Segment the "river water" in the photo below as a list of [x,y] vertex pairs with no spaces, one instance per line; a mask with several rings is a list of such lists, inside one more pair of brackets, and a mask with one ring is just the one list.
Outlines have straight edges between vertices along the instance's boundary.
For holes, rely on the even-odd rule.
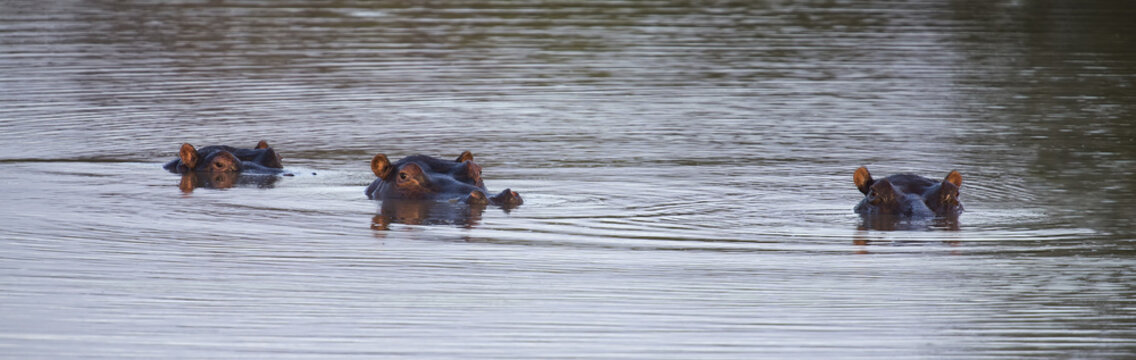
[[[127,1],[0,1],[0,357],[9,358],[723,358],[1134,358],[1136,354],[1136,18],[1136,7],[1110,1],[801,1],[703,2],[671,1]],[[442,207],[393,216],[362,193],[374,176],[367,165],[374,154],[455,157],[464,149],[475,153],[490,190],[516,189],[527,202],[517,209]],[[862,196],[852,183],[852,172],[864,164],[878,177],[906,171],[940,179],[954,168],[962,172],[964,213],[956,224],[914,223],[891,230],[865,227],[851,209]],[[295,176],[220,181],[233,187],[192,188],[161,168],[183,144],[253,146],[261,138],[273,144]]]

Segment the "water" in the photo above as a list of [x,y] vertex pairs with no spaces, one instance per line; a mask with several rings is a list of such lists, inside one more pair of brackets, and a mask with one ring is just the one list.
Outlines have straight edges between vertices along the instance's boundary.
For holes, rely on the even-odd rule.
[[[0,9],[0,358],[653,358],[1133,358],[1136,354],[1136,59],[1136,8],[1114,2],[680,2],[290,2],[6,1]],[[373,154],[454,156],[473,150],[492,192],[512,187],[527,201],[517,210],[440,208],[384,221],[383,206],[364,197]],[[963,175],[963,213],[956,228],[920,223],[900,231],[866,230],[851,209],[860,197],[851,175],[862,164],[878,176],[905,171],[938,178],[957,168]],[[296,176],[241,182],[228,189],[180,188],[181,178],[161,169],[182,142],[252,146],[261,138],[270,141]]]

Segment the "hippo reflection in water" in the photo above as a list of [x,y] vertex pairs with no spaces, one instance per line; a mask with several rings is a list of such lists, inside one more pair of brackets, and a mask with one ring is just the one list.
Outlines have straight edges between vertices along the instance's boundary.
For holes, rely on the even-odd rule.
[[218,189],[224,189],[231,188],[235,186],[254,186],[258,188],[272,188],[279,179],[277,175],[244,174],[232,172],[198,172],[192,171],[183,174],[178,188],[184,192],[189,193],[197,188]]
[[959,200],[959,191],[962,181],[961,173],[952,170],[942,181],[911,174],[898,174],[879,179],[873,179],[866,167],[860,167],[854,173],[853,179],[856,186],[866,196],[853,208],[864,220],[863,227],[888,230],[904,227],[899,224],[916,220],[935,220],[941,222],[949,228],[957,228],[957,217],[964,209]]
[[382,201],[380,214],[373,216],[371,229],[380,230],[389,230],[390,223],[396,223],[412,225],[450,225],[468,228],[478,225],[487,206],[486,204],[466,204],[441,201],[395,200]]
[[224,189],[239,185],[251,184],[260,187],[271,187],[276,181],[276,175],[284,173],[280,155],[262,139],[253,149],[239,148],[227,146],[208,146],[198,149],[187,143],[182,145],[179,152],[179,157],[165,164],[164,168],[173,173],[183,174],[179,188],[185,192],[190,192],[199,187]]
[[371,199],[387,201],[391,200],[408,201],[451,201],[477,205],[493,204],[508,209],[523,204],[523,200],[517,192],[507,189],[490,197],[481,177],[481,167],[473,161],[473,156],[469,151],[465,151],[455,160],[445,160],[423,155],[408,156],[394,163],[390,162],[384,154],[376,154],[371,161],[372,171],[377,177],[364,192]]

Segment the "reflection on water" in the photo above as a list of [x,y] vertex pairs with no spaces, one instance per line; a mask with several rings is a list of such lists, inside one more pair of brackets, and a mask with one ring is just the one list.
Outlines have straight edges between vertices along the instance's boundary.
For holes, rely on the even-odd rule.
[[[1105,1],[714,2],[656,1],[558,2],[554,1],[418,2],[382,1],[28,1],[0,4],[0,298],[0,345],[11,358],[241,357],[614,358],[982,358],[1131,358],[1136,351],[1136,276],[1136,104],[1136,7]],[[373,178],[367,162],[375,154],[447,153],[456,148],[475,151],[488,184],[524,191],[525,205],[507,212],[445,203],[376,203],[361,194]],[[848,176],[861,165],[879,172],[931,174],[951,168],[968,175],[962,194],[967,210],[958,219],[866,224],[852,209],[862,196]],[[294,177],[182,177],[179,192],[161,165],[181,143],[241,144],[265,138],[286,156]]]
[[946,230],[955,231],[960,230],[959,216],[944,216],[929,218],[915,218],[891,215],[873,215],[869,216],[862,216],[858,230],[882,230],[886,231],[905,230]]
[[450,225],[471,228],[478,224],[487,205],[481,204],[470,204],[447,201],[390,200],[381,202],[381,210],[379,214],[374,216],[372,223],[372,229],[379,230],[389,230],[392,223],[397,223],[413,225]]
[[192,193],[196,188],[223,189],[231,188],[235,186],[253,186],[264,189],[272,188],[279,178],[277,175],[266,175],[244,174],[236,172],[201,172],[192,171],[181,174],[181,180],[178,186],[181,191],[187,193]]

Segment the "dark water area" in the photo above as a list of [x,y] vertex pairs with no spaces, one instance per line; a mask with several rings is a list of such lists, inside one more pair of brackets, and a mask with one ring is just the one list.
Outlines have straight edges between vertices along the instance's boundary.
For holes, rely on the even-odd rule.
[[[1136,357],[1136,23],[1136,5],[1110,1],[801,1],[708,2],[619,0],[590,2],[222,1],[2,1],[0,13],[0,358],[722,358],[1072,358],[1123,359]],[[374,154],[455,157],[465,149],[474,152],[490,191],[510,188],[523,194],[526,204],[511,210],[443,203],[400,206],[367,199],[362,190],[374,179],[368,163]],[[865,225],[851,209],[862,197],[851,178],[861,164],[878,176],[908,172],[939,179],[955,168],[961,173],[964,212],[954,224],[915,221],[893,231]],[[161,169],[182,144],[251,146],[269,140],[294,176],[184,178]]]

